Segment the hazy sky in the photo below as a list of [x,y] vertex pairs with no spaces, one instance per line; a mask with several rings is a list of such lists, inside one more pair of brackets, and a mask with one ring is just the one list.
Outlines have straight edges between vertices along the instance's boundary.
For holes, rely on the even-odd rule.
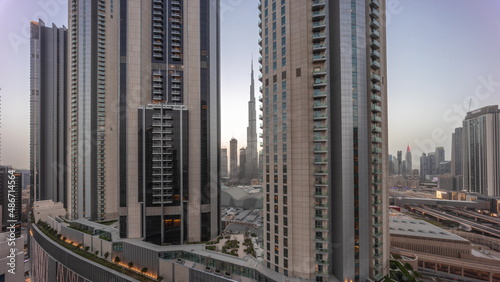
[[[405,150],[408,143],[414,152],[413,160],[417,160],[422,151],[433,151],[435,146],[445,146],[446,158],[450,159],[451,131],[459,125],[470,105],[471,109],[500,103],[500,0],[387,0],[388,12],[388,29],[389,143],[390,153],[395,154],[397,150]],[[49,25],[53,22],[58,26],[67,25],[67,0],[0,0],[0,75],[1,119],[1,163],[20,168],[29,168],[29,21],[41,18]],[[260,83],[258,79],[258,19],[257,0],[221,0],[221,10],[222,145],[227,146],[232,136],[239,140],[239,147],[246,145],[247,103],[249,98],[250,64],[253,53],[257,96]]]

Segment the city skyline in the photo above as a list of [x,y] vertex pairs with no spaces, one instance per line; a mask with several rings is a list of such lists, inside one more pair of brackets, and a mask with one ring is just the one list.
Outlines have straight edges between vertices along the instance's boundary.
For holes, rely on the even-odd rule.
[[[394,153],[405,148],[409,144],[413,151],[414,165],[418,165],[418,157],[423,152],[431,152],[437,147],[444,147],[446,152],[445,160],[451,160],[451,133],[459,126],[470,106],[471,110],[490,105],[500,104],[499,86],[500,78],[500,55],[494,48],[500,44],[499,39],[491,34],[498,34],[500,23],[495,20],[495,13],[500,7],[500,2],[492,0],[478,1],[464,0],[434,2],[430,0],[417,1],[399,0],[388,6],[388,74],[390,78],[389,89],[389,152]],[[38,2],[19,9],[17,2],[0,1],[0,23],[3,27],[0,33],[4,43],[0,45],[3,65],[19,67],[0,69],[0,91],[2,107],[2,141],[1,164],[11,164],[16,168],[29,168],[29,57],[29,21],[37,21],[40,17],[49,27],[54,23],[57,27],[67,26],[66,13],[67,6],[66,1],[46,1],[52,5],[44,5]],[[231,137],[238,139],[240,147],[246,147],[247,103],[249,79],[248,70],[251,58],[257,66],[258,48],[257,1],[223,1],[221,3],[221,88],[222,124],[221,145],[228,148]],[[400,36],[411,31],[412,36]],[[416,110],[409,112],[409,106]],[[256,80],[256,88],[261,85]]]

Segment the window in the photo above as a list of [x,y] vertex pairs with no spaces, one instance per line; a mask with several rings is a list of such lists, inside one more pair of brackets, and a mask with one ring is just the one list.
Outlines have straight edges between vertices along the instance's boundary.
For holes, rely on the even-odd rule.
[[286,66],[286,57],[282,57],[282,66]]
[[288,236],[288,228],[286,227],[283,228],[284,236]]
[[287,184],[287,175],[283,175],[283,183],[286,184]]
[[288,220],[286,216],[285,218],[284,216],[283,221],[284,226],[288,226]]
[[285,206],[283,206],[283,215],[287,215],[287,207]]
[[278,185],[274,185],[274,193],[278,193]]
[[282,83],[282,90],[285,90],[287,85],[287,84],[286,80],[283,80]]
[[301,68],[297,68],[296,71],[296,77],[301,77]]
[[286,196],[287,192],[287,185],[284,185],[283,188],[283,194],[285,194]]
[[283,196],[283,204],[286,205],[287,205],[287,196]]
[[287,161],[287,156],[285,153],[283,156],[283,162],[286,163]]

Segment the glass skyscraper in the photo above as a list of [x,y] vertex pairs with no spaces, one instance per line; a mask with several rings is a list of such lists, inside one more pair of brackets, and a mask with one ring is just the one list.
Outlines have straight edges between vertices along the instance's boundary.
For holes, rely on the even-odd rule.
[[385,1],[373,0],[303,1],[263,0],[259,3],[260,17],[261,74],[263,112],[261,116],[263,131],[264,229],[264,258],[268,267],[287,276],[319,281],[335,278],[341,281],[363,281],[382,278],[388,271],[388,232],[386,178],[388,174],[387,153],[387,107]]

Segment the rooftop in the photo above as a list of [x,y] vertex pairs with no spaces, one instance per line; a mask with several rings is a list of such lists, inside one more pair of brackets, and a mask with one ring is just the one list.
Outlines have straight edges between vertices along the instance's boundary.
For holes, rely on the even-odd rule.
[[389,222],[390,235],[400,235],[413,236],[424,237],[434,239],[441,239],[448,240],[465,242],[469,242],[469,241],[461,237],[436,226],[426,222],[422,220],[418,220],[400,213],[395,213],[390,215],[389,219],[390,223]]

